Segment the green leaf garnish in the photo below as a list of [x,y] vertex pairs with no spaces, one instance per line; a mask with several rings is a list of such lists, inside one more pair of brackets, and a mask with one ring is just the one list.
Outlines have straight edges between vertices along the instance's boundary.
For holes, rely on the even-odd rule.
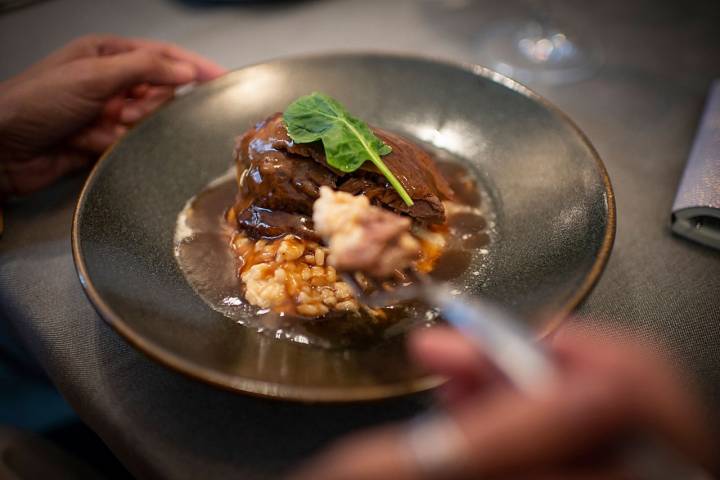
[[297,143],[308,143],[321,140],[323,144],[327,163],[338,170],[349,173],[359,169],[364,162],[369,160],[376,166],[407,205],[412,206],[413,202],[406,190],[380,157],[389,153],[393,150],[374,134],[366,123],[354,117],[336,100],[326,95],[316,92],[299,98],[290,104],[285,111],[283,116],[290,138]]

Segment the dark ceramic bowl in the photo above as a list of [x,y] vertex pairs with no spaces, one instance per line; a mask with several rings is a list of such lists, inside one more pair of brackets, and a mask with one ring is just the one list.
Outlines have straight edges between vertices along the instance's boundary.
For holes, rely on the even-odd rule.
[[402,335],[364,349],[327,350],[270,338],[237,324],[208,307],[187,283],[173,256],[173,236],[176,218],[186,201],[230,166],[234,137],[271,112],[280,111],[296,97],[318,89],[339,99],[356,115],[374,124],[433,144],[468,163],[477,172],[494,208],[497,237],[484,259],[485,275],[473,288],[526,316],[538,329],[549,328],[546,319],[565,315],[587,295],[602,271],[611,250],[615,226],[613,193],[604,166],[588,140],[563,113],[523,86],[484,68],[401,56],[377,54],[338,54],[280,60],[239,69],[178,99],[135,127],[101,159],[89,178],[78,203],[72,233],[74,256],[82,285],[102,317],[133,345],[163,364],[201,380],[235,391],[271,397],[309,401],[345,401],[382,398],[428,389],[440,380],[423,374],[406,359]]

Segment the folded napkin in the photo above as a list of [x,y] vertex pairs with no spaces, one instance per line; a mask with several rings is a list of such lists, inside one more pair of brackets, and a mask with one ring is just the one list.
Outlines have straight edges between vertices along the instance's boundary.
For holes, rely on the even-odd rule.
[[711,87],[706,106],[694,144],[677,193],[672,212],[672,230],[677,234],[706,245],[720,249],[720,80],[716,80]]

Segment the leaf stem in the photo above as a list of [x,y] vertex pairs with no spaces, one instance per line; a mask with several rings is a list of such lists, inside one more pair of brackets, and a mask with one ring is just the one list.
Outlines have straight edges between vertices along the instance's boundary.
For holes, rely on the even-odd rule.
[[413,201],[401,183],[397,178],[375,152],[370,152],[371,160],[385,177],[396,191],[404,202],[409,206],[413,206],[414,202]]
[[401,183],[397,178],[381,159],[379,155],[364,141],[363,137],[354,127],[351,123],[346,121],[346,119],[342,118],[340,120],[344,122],[355,134],[369,155],[372,162],[389,182],[394,189],[395,189],[402,200],[409,206],[413,206],[414,202],[413,201]]

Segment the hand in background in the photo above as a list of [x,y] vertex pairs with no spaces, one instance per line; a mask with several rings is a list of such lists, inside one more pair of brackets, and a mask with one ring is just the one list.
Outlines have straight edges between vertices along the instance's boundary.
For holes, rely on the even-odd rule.
[[457,333],[446,328],[434,328],[417,333],[411,343],[411,352],[426,369],[451,379],[439,393],[452,421],[446,424],[444,440],[433,436],[425,445],[433,452],[440,452],[441,468],[423,471],[409,445],[408,428],[404,425],[382,427],[344,439],[310,462],[296,478],[304,480],[368,480],[382,478],[397,480],[480,479],[634,479],[619,462],[618,453],[637,432],[654,434],[691,460],[711,467],[714,461],[713,445],[701,407],[682,380],[676,367],[637,342],[622,344],[577,333],[560,333],[549,347],[560,364],[560,377],[540,395],[530,398],[510,389],[476,349]]
[[197,81],[202,83],[225,73],[223,68],[200,56],[173,45],[154,41],[110,36],[87,36],[75,40],[18,75],[0,84],[0,165],[5,171],[5,185],[0,185],[0,195],[24,195],[46,187],[66,173],[90,165],[109,146],[126,132],[127,128],[171,98],[177,86]]

